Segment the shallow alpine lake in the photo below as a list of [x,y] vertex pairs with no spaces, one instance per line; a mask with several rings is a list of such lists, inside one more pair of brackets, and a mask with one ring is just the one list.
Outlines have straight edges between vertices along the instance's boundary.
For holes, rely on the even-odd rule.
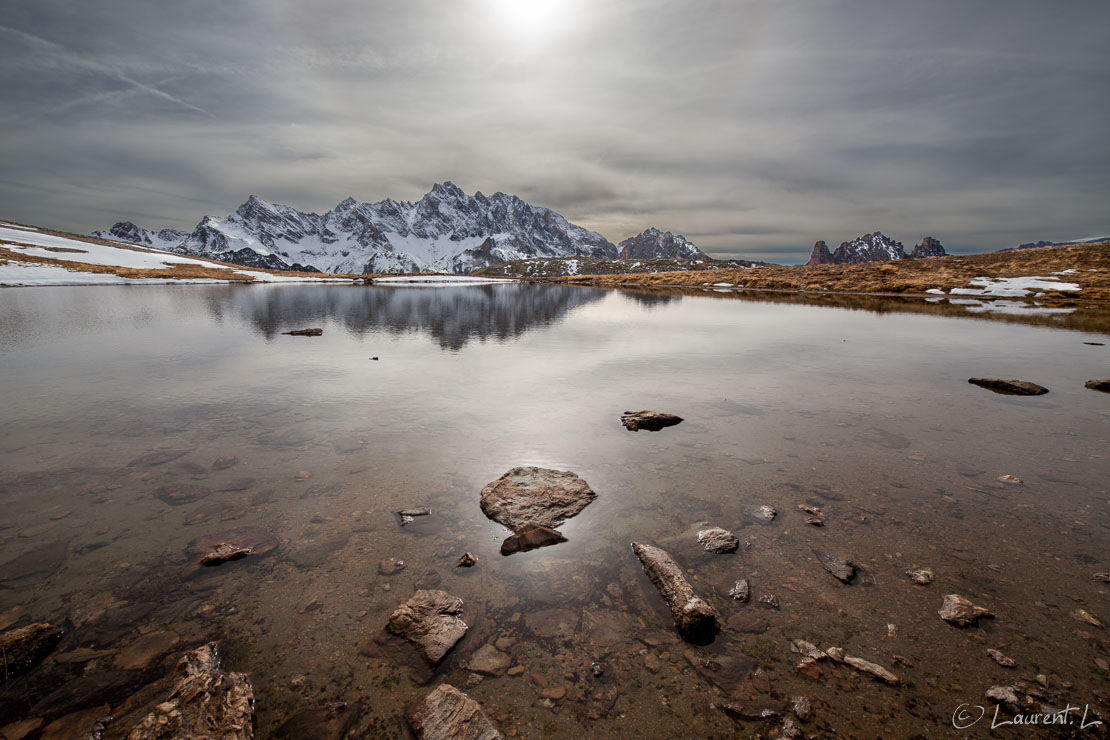
[[[404,709],[443,681],[475,698],[506,737],[772,737],[793,722],[807,736],[882,737],[987,736],[994,705],[984,692],[1004,684],[1048,707],[1080,706],[1108,717],[1110,637],[1081,613],[1110,622],[1110,585],[1093,577],[1110,569],[1110,395],[1083,388],[1085,380],[1110,376],[1110,346],[1097,329],[944,314],[928,306],[872,302],[854,310],[730,293],[638,292],[521,284],[479,287],[253,286],[68,287],[0,290],[0,630],[46,620],[66,629],[60,644],[33,670],[0,684],[0,726],[32,717],[50,721],[96,707],[114,718],[103,737],[122,737],[169,688],[161,683],[182,650],[218,640],[226,669],[248,673],[255,690],[257,737],[410,737]],[[511,468],[528,465],[575,471],[598,493],[595,501],[561,527],[566,543],[506,557],[498,549],[510,531],[482,515],[479,491]],[[385,626],[391,613],[418,588],[438,588],[462,599],[468,632],[433,672]],[[686,644],[630,547],[633,540],[666,548],[726,625],[709,646]],[[900,677],[896,686],[829,659],[801,672],[792,640],[804,640],[879,664]],[[961,594],[995,614],[961,630],[938,617],[944,594]],[[967,383],[972,375],[1031,380],[1052,391],[1040,397],[1003,396]],[[686,420],[660,432],[627,432],[618,416],[640,408],[675,413]],[[254,554],[214,568],[196,565],[204,544],[250,538]],[[733,554],[704,553],[695,534],[709,525],[732,530],[742,543]],[[814,550],[846,557],[859,569],[846,585],[823,570]],[[474,653],[491,642],[508,660],[489,675],[468,670]],[[784,711],[768,719],[736,719],[724,706]],[[952,726],[959,708],[978,714],[986,717],[962,733]],[[810,698],[813,717],[802,722],[788,708],[796,695]],[[905,574],[914,567],[932,569],[935,582],[918,586]],[[404,527],[396,512],[412,506],[432,511]],[[751,583],[748,604],[727,596],[740,578]],[[808,525],[800,504],[819,510],[824,526]],[[1014,659],[1014,668],[995,663],[988,648]],[[473,568],[455,567],[467,550],[479,559]],[[281,334],[321,326],[320,338]],[[769,524],[756,515],[762,505],[778,511]]]

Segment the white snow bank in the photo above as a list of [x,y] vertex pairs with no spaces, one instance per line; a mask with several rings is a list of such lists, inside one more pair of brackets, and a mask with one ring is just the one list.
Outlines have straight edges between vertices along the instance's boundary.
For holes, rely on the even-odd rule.
[[732,283],[724,282],[720,282],[718,283],[714,283],[713,286],[716,287],[732,287]]
[[153,285],[177,283],[221,283],[225,281],[211,279],[178,279],[156,278],[141,279],[127,278],[108,273],[94,273],[71,270],[60,266],[30,263],[19,263],[12,261],[0,266],[0,286],[51,286],[143,284]]
[[[51,259],[63,262],[94,264],[103,266],[158,270],[181,265],[194,265],[228,271],[229,280],[243,274],[257,282],[350,282],[345,278],[292,276],[224,265],[210,261],[142,247],[131,248],[110,246],[45,234],[29,232],[0,223],[0,244],[14,253]],[[15,258],[0,266],[0,284],[13,285],[89,285],[114,284],[214,283],[225,282],[217,279],[149,278],[124,278],[113,274],[84,272],[57,265],[20,262]],[[74,251],[54,251],[60,249]]]
[[446,285],[471,285],[494,284],[515,283],[514,279],[479,277],[452,275],[425,275],[423,276],[405,276],[374,278],[371,283],[378,285],[433,286]]
[[1026,276],[1028,277],[1002,278],[978,277],[969,282],[977,288],[954,288],[948,292],[952,295],[1007,297],[1027,297],[1031,291],[1054,290],[1058,291],[1073,292],[1082,290],[1078,284],[1060,282],[1058,277]]
[[40,230],[35,227],[28,226],[24,226],[4,221],[0,221],[0,227],[4,227],[16,229],[24,231],[29,231],[34,232]]
[[933,288],[931,289],[927,289],[925,292],[929,294],[936,295],[945,295],[945,291],[941,289],[937,288]]
[[[206,260],[186,257],[178,254],[140,247],[129,248],[109,246],[45,234],[31,233],[0,226],[0,242],[4,242],[14,252],[64,261],[81,262],[91,264],[142,269],[166,269],[172,265],[185,264],[197,265],[218,269],[233,269]],[[71,249],[75,252],[58,252],[53,249]]]

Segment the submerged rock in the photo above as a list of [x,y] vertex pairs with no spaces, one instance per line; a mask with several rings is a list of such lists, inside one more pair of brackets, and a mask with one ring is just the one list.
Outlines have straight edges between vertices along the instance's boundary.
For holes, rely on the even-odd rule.
[[980,378],[969,378],[968,382],[1000,394],[1034,396],[1049,393],[1048,389],[1032,382],[1012,379]]
[[473,672],[493,676],[500,676],[508,669],[512,662],[510,657],[491,644],[486,644],[475,652],[466,666]]
[[301,740],[305,738],[316,740],[342,740],[348,736],[349,731],[358,719],[360,714],[360,709],[345,702],[332,702],[323,706],[305,710],[296,714],[278,728],[274,737],[284,740]]
[[926,567],[920,567],[914,566],[904,572],[915,584],[924,586],[930,584],[934,579],[934,574],[932,570]]
[[254,699],[253,690],[246,675],[239,673],[226,673],[220,669],[216,643],[210,643],[184,654],[176,666],[178,677],[169,698],[155,706],[152,712],[135,725],[128,736],[128,740],[150,740],[154,738],[219,738],[223,740],[250,740],[253,736],[252,720]]
[[742,579],[735,582],[735,584],[728,592],[728,596],[733,599],[742,603],[748,603],[750,596],[750,585],[747,579]]
[[407,567],[404,561],[392,557],[383,559],[379,562],[378,569],[379,574],[389,576]]
[[850,583],[856,573],[856,566],[845,558],[822,551],[814,549],[812,551],[826,571],[827,571],[839,580],[846,584]]
[[467,550],[460,558],[456,567],[470,568],[477,564],[478,558]]
[[48,623],[41,622],[0,633],[0,684],[30,669],[55,648],[61,639],[63,631]]
[[417,737],[423,740],[502,740],[502,736],[476,701],[449,684],[442,684],[434,689],[412,708],[408,717],[409,723]]
[[165,485],[155,491],[154,495],[165,503],[172,506],[178,506],[192,503],[206,497],[212,493],[210,488],[194,484]]
[[218,566],[226,562],[237,560],[253,553],[250,547],[246,547],[224,542],[213,546],[212,550],[203,556],[200,561],[200,565],[210,567]]
[[401,526],[405,526],[413,522],[416,517],[430,516],[430,509],[423,507],[417,508],[408,508],[397,512],[401,519]]
[[995,662],[1004,667],[1016,667],[1016,661],[995,649],[987,649],[987,653]]
[[767,505],[761,505],[753,513],[754,518],[763,523],[770,523],[777,517],[777,512],[774,507]]
[[1110,572],[1099,572],[1093,574],[1092,578],[1097,581],[1110,583]]
[[697,537],[698,541],[706,551],[721,554],[735,552],[739,546],[739,540],[737,536],[730,532],[720,527],[713,527],[698,532]]
[[180,641],[180,636],[175,632],[167,631],[146,634],[122,649],[115,655],[113,663],[116,667],[125,670],[143,670],[157,658],[167,653]]
[[721,709],[733,717],[744,720],[753,721],[772,719],[781,717],[786,709],[785,702],[773,700],[741,700],[720,704]]
[[519,552],[523,552],[568,541],[565,536],[553,529],[532,522],[521,527],[519,531],[504,540],[500,549],[501,554],[506,556]]
[[192,451],[190,450],[166,450],[152,452],[141,456],[134,459],[128,463],[128,467],[152,467],[164,464],[178,459]]
[[516,467],[482,488],[480,504],[483,514],[518,533],[525,524],[536,524],[554,529],[568,519],[577,515],[598,496],[584,480],[573,472],[534,467]]
[[1102,627],[1103,625],[1099,619],[1089,612],[1080,608],[1072,612],[1073,619],[1074,618],[1096,627]]
[[1110,393],[1110,378],[1104,379],[1091,379],[1085,382],[1085,387],[1089,389],[1103,392]]
[[43,574],[49,575],[59,568],[68,555],[68,548],[69,538],[63,538],[31,550],[7,562],[0,566],[0,584],[10,581],[14,581],[28,576]]
[[621,416],[621,421],[625,428],[631,431],[647,430],[652,431],[659,431],[664,428],[676,425],[684,420],[680,417],[672,414],[643,410],[639,411],[626,411]]
[[791,707],[795,715],[800,721],[805,722],[812,718],[813,714],[812,702],[809,697],[802,695],[797,695],[791,698]]
[[297,336],[321,336],[323,332],[323,328],[307,328],[305,329],[293,330],[281,333],[284,335]]
[[696,642],[710,642],[720,627],[720,620],[712,607],[694,593],[682,571],[669,554],[659,548],[647,544],[632,543],[632,549],[640,560],[649,578],[659,591],[670,608],[677,629],[686,639]]
[[264,527],[248,525],[205,535],[194,540],[187,546],[186,553],[194,559],[187,572],[190,573],[198,571],[204,558],[209,555],[222,544],[250,550],[251,556],[261,556],[274,550],[278,545],[278,541],[274,533]]
[[980,617],[993,617],[992,613],[986,608],[974,605],[969,599],[957,594],[949,594],[944,596],[944,600],[941,609],[937,612],[944,620],[961,627],[967,627]]
[[410,599],[391,614],[387,627],[388,631],[410,642],[431,666],[437,665],[451,649],[466,633],[467,625],[457,616],[462,613],[463,601],[440,589],[418,590]]
[[896,685],[900,683],[899,677],[883,667],[875,663],[854,656],[846,655],[843,661],[846,664],[860,671],[868,674],[879,680],[891,685]]

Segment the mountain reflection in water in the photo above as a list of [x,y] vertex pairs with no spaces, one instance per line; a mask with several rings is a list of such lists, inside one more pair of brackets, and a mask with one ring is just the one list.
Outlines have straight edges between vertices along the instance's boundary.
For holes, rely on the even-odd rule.
[[337,322],[357,336],[379,328],[394,334],[427,331],[444,350],[460,351],[471,339],[485,340],[491,338],[503,341],[519,337],[533,327],[550,324],[561,319],[572,309],[600,300],[605,294],[605,290],[589,288],[567,290],[564,286],[512,284],[431,288],[388,287],[380,288],[322,286],[300,287],[296,290],[258,290],[255,286],[233,287],[224,293],[211,295],[207,301],[208,311],[219,320],[234,316],[246,320],[267,338],[314,323]]

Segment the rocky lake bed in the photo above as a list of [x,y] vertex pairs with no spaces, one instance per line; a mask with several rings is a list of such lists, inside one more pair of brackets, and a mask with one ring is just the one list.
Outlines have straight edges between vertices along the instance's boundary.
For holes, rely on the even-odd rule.
[[[550,286],[511,285],[437,289],[318,286],[47,289],[0,295],[0,364],[7,388],[0,452],[0,641],[6,657],[0,688],[0,738],[157,737],[158,729],[213,721],[226,737],[987,737],[989,722],[1081,706],[1068,723],[1037,730],[1065,737],[1108,735],[1110,660],[1110,396],[1087,383],[1110,375],[1105,334],[981,320]],[[1036,384],[1043,395],[1004,395],[968,378]],[[199,720],[187,697],[210,697],[221,710]]]

